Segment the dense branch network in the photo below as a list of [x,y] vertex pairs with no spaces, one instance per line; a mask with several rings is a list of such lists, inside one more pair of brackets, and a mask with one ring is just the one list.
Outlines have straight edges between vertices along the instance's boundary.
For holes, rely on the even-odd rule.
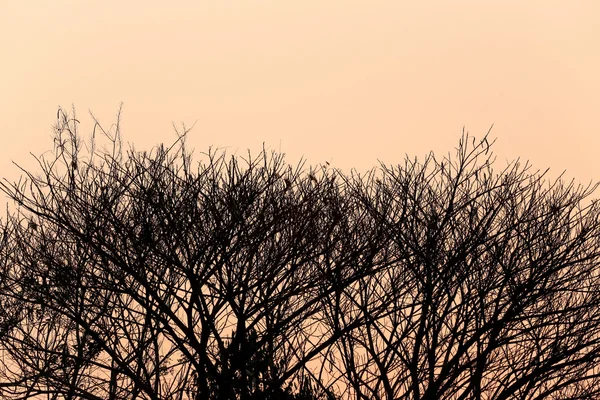
[[[0,396],[9,399],[44,398],[85,399],[525,399],[596,398],[600,393],[598,358],[600,354],[599,241],[598,205],[588,199],[596,186],[580,187],[559,180],[551,181],[518,160],[496,172],[487,136],[479,143],[464,133],[454,155],[439,161],[432,154],[420,161],[407,158],[403,165],[383,166],[364,175],[343,173],[326,165],[306,172],[302,163],[293,168],[277,153],[235,159],[210,150],[194,168],[185,146],[186,130],[171,147],[159,146],[149,153],[123,149],[118,122],[110,132],[96,124],[90,143],[83,142],[77,132],[78,119],[60,110],[52,156],[38,159],[39,173],[25,172],[17,183],[3,182],[0,188],[16,204],[2,225],[0,263]],[[106,140],[109,145],[98,151],[98,139]]]

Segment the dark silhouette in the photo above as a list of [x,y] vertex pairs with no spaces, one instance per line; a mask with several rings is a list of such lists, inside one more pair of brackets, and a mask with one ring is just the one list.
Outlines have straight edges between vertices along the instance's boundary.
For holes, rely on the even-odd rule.
[[[39,158],[40,172],[27,172],[16,184],[5,182],[0,187],[16,204],[2,225],[0,247],[0,397],[8,399],[43,398],[70,399],[520,399],[597,398],[600,394],[598,363],[600,355],[600,222],[597,203],[588,199],[596,186],[580,187],[559,180],[548,182],[544,175],[517,161],[496,172],[487,136],[476,145],[464,133],[455,155],[439,162],[431,155],[420,162],[409,158],[400,166],[384,166],[365,175],[345,175],[327,165],[317,170],[287,166],[279,153],[229,159],[210,150],[195,168],[185,146],[186,130],[171,147],[159,146],[150,153],[122,149],[118,123],[108,132],[96,122],[91,143],[84,143],[77,134],[78,121],[60,109],[52,157]],[[98,140],[103,138],[109,143],[98,151]]]

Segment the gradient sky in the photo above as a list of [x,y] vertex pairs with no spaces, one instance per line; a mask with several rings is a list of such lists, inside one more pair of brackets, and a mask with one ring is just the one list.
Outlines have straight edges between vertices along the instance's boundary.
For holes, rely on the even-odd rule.
[[457,145],[463,127],[480,138],[493,123],[492,137],[498,138],[495,150],[500,164],[517,157],[531,160],[535,167],[559,173],[566,168],[568,177],[584,182],[600,179],[599,153],[600,129],[600,0],[421,1],[282,0],[244,1],[152,1],[94,0],[18,1],[0,0],[0,175],[15,178],[18,174],[11,161],[31,165],[31,156],[52,148],[51,131],[58,105],[77,108],[83,134],[89,134],[93,126],[88,109],[109,127],[120,103],[124,103],[122,127],[125,140],[142,150],[175,139],[172,123],[194,125],[188,144],[201,152],[213,145],[241,155],[265,146],[287,153],[290,163],[303,156],[312,164],[328,161],[334,166],[367,170],[379,161],[401,163],[406,153],[419,157],[431,150],[443,155]]

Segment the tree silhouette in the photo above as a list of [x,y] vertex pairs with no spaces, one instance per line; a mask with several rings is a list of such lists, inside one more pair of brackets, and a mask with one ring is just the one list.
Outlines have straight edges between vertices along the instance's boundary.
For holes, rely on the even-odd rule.
[[455,154],[438,162],[433,155],[392,167],[384,166],[365,175],[346,175],[327,166],[305,172],[304,165],[288,166],[279,154],[227,158],[211,149],[195,167],[185,145],[186,130],[171,147],[159,146],[149,153],[123,149],[118,122],[107,132],[97,122],[89,144],[80,140],[75,117],[59,110],[52,156],[39,158],[40,173],[24,172],[18,183],[3,182],[1,189],[17,205],[2,224],[0,288],[0,394],[3,398],[128,399],[523,399],[596,398],[600,393],[598,371],[600,316],[598,263],[600,259],[598,205],[588,199],[596,186],[580,187],[559,180],[548,182],[545,175],[515,161],[496,173],[487,137],[479,143],[464,133]]

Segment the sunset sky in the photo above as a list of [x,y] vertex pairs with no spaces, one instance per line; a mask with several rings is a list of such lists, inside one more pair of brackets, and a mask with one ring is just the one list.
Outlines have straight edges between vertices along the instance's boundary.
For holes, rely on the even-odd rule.
[[55,0],[51,1],[0,1],[0,175],[13,179],[19,176],[11,161],[31,166],[31,152],[37,155],[52,148],[51,131],[58,106],[77,108],[81,134],[89,135],[93,127],[88,109],[109,127],[120,105],[123,101],[123,138],[141,150],[176,139],[171,123],[194,125],[188,144],[199,152],[211,146],[226,149],[228,153],[245,155],[247,149],[281,149],[293,164],[303,157],[313,164],[329,161],[333,166],[364,171],[382,161],[389,164],[402,162],[405,155],[422,156],[430,150],[442,155],[456,147],[463,127],[479,138],[494,124],[491,137],[497,139],[495,152],[501,165],[517,157],[531,160],[536,168],[550,167],[557,174],[566,168],[568,177],[584,182],[600,180],[599,150],[600,136],[600,0],[458,1],[353,1],[349,0],[177,1]]

